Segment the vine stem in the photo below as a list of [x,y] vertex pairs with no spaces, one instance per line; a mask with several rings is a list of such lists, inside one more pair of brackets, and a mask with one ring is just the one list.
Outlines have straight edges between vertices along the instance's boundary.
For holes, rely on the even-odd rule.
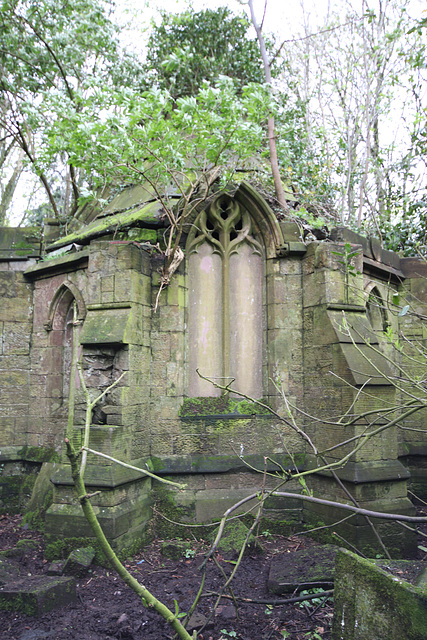
[[67,456],[70,462],[73,481],[84,514],[105,556],[121,578],[141,599],[144,605],[155,610],[174,630],[181,640],[196,640],[197,636],[195,631],[191,637],[178,619],[177,614],[168,609],[168,607],[154,597],[148,589],[142,585],[131,575],[120,561],[109,543],[103,532],[91,503],[82,477],[80,472],[76,454],[73,446],[69,439],[65,437],[65,442],[67,450]]

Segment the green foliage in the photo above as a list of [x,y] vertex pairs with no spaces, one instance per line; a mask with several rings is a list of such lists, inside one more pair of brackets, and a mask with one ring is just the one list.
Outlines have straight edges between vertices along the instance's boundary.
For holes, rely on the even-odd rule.
[[[42,181],[50,202],[50,213],[59,218],[60,210],[53,192],[58,178],[63,197],[65,178],[68,173],[69,186],[75,208],[84,176],[69,168],[71,163],[66,153],[59,153],[55,146],[49,144],[47,132],[55,120],[68,117],[70,111],[78,112],[87,98],[96,92],[96,86],[107,92],[108,88],[128,83],[131,77],[137,81],[140,67],[131,56],[123,55],[120,49],[117,28],[108,15],[108,4],[97,0],[58,0],[0,0],[0,66],[2,70],[0,85],[0,125],[8,142],[13,142],[24,151],[26,164]],[[66,214],[70,208],[70,202],[66,202],[61,212]],[[34,211],[35,218],[46,212]]]
[[386,339],[397,351],[402,352],[403,350],[403,346],[401,342],[395,332],[391,326],[388,326],[384,332],[384,335]]
[[161,88],[169,91],[175,98],[195,95],[206,80],[213,83],[222,75],[229,76],[240,90],[247,84],[253,82],[262,83],[263,79],[261,58],[256,40],[248,38],[249,21],[245,14],[235,15],[225,6],[215,9],[207,9],[197,12],[191,8],[177,15],[161,11],[162,20],[159,26],[154,24],[148,41],[147,68],[151,80]]
[[275,119],[275,124],[277,132],[277,151],[283,181],[291,185],[297,201],[302,205],[298,211],[298,216],[304,217],[311,226],[318,228],[325,226],[324,214],[335,215],[333,211],[333,202],[336,197],[336,188],[333,182],[331,167],[326,154],[322,130],[313,122],[307,128],[307,122],[309,118],[307,101],[301,99],[296,77],[286,74],[286,90],[276,94],[277,106],[277,113]]
[[240,168],[262,148],[264,137],[263,126],[271,106],[268,92],[263,85],[249,84],[239,96],[232,80],[222,76],[214,86],[204,84],[195,95],[179,98],[175,101],[167,91],[153,89],[142,94],[128,88],[95,92],[85,100],[81,100],[78,108],[53,96],[50,101],[50,108],[58,115],[47,130],[47,144],[50,154],[67,154],[71,164],[91,173],[91,191],[86,191],[86,197],[95,197],[97,188],[105,184],[106,179],[113,183],[132,183],[135,179],[148,181],[157,194],[183,195],[191,184],[198,180],[198,175],[206,174],[214,168],[220,168],[223,186],[234,177],[236,168]]
[[427,257],[427,194],[426,196],[413,202],[405,203],[402,198],[399,209],[390,212],[388,217],[383,217],[380,222],[380,226],[384,247],[399,253],[404,257],[423,255]]
[[343,252],[333,251],[331,253],[340,257],[341,258],[337,262],[343,266],[344,272],[350,276],[355,277],[361,273],[352,263],[353,258],[360,255],[360,249],[352,249],[352,245],[349,243],[345,243]]
[[304,590],[300,592],[300,596],[305,596],[310,595],[319,594],[319,597],[313,598],[309,600],[304,600],[298,603],[298,607],[303,608],[315,608],[319,606],[323,606],[329,600],[334,600],[330,595],[326,597],[321,595],[324,593],[324,589],[320,588],[312,588],[310,589]]

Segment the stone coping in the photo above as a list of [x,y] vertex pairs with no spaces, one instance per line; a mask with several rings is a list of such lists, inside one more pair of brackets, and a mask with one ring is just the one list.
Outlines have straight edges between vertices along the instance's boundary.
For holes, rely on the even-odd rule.
[[[160,476],[167,475],[226,473],[232,471],[250,471],[250,468],[257,469],[262,473],[264,469],[264,455],[253,454],[242,457],[231,455],[215,455],[211,456],[197,455],[180,455],[160,458],[155,456],[129,461],[133,466],[140,467],[142,471],[147,470]],[[88,464],[85,473],[85,482],[87,486],[94,487],[114,488],[130,482],[148,477],[144,474],[121,466],[117,464],[105,465],[96,465]],[[51,479],[52,484],[60,486],[69,486],[73,484],[71,477],[70,469],[68,464],[64,463],[58,465]],[[278,468],[274,461],[278,462],[283,468],[291,471],[295,470],[287,454],[276,454],[272,453],[267,462],[267,471],[277,471]],[[302,457],[299,457],[303,463]]]
[[34,279],[38,277],[50,275],[53,272],[65,272],[74,270],[81,263],[87,263],[89,254],[89,249],[83,249],[78,251],[54,258],[42,261],[41,261],[25,270],[24,274],[27,278]]
[[[376,461],[358,462],[349,462],[342,468],[334,470],[339,479],[354,484],[402,480],[408,480],[410,477],[410,473],[399,460],[374,460]],[[309,454],[306,459],[308,468],[313,468],[317,466],[315,456]],[[330,477],[333,475],[328,471],[319,471],[318,475]]]

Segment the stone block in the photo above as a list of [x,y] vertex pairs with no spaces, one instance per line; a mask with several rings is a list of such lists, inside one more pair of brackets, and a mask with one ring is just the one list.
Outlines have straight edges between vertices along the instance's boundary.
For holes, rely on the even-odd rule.
[[298,551],[285,553],[274,556],[270,568],[268,580],[268,588],[270,592],[279,595],[285,593],[292,593],[296,590],[321,588],[325,589],[333,587],[334,581],[335,557],[339,547],[329,544]]
[[[325,286],[325,275],[324,271],[318,271],[307,274],[303,277],[303,303],[305,308],[325,304],[330,301],[327,298],[327,294]],[[343,290],[343,284],[342,286],[342,292]]]
[[63,573],[69,576],[81,577],[85,576],[95,557],[95,550],[91,547],[86,547],[73,550],[68,557],[63,566]]
[[285,303],[294,306],[300,306],[302,303],[302,280],[300,275],[288,275],[285,277],[273,274],[267,277],[267,299],[268,303]]
[[3,328],[3,353],[6,355],[29,355],[30,347],[31,325],[27,323],[5,322]]
[[101,291],[101,302],[102,304],[106,304],[113,303],[115,300],[113,291]]
[[171,361],[181,363],[182,370],[184,371],[184,363],[183,363],[185,355],[185,341],[183,332],[170,332],[168,335],[170,342],[170,357]]
[[150,278],[134,271],[124,271],[116,273],[114,284],[114,300],[117,302],[133,302],[146,305],[151,305],[151,283]]
[[160,307],[160,327],[161,331],[170,331],[179,332],[184,330],[184,310],[177,305],[175,306],[166,306]]
[[96,277],[89,278],[86,290],[87,292],[87,304],[90,305],[101,304],[101,292],[100,279]]
[[[128,531],[143,530],[151,517],[151,498],[143,494],[138,499],[130,500],[111,507],[93,507],[104,533],[115,548],[120,547],[120,540]],[[80,537],[93,537],[93,533],[82,512],[79,504],[53,504],[49,509],[46,515],[46,532],[56,537],[70,537],[70,531],[78,532]]]
[[41,576],[28,576],[25,578],[19,579],[0,587],[0,609],[19,612],[31,616],[40,616],[56,608],[62,607],[75,601],[76,597],[75,590],[75,582],[73,578],[67,577]]
[[0,298],[16,298],[16,275],[14,272],[6,271],[0,271]]
[[118,245],[117,258],[117,266],[118,270],[131,269],[137,271],[141,271],[148,261],[149,265],[149,257],[145,250],[130,244],[125,245]]
[[[196,521],[201,523],[206,522],[212,522],[215,518],[220,518],[224,515],[225,511],[238,502],[243,499],[254,493],[252,489],[236,489],[232,490],[228,489],[224,490],[220,489],[216,490],[215,489],[198,492],[195,497],[195,507]],[[245,503],[241,508],[236,510],[234,514],[244,513],[252,507],[256,507],[258,500],[254,499]]]
[[132,453],[132,457],[143,458],[148,458],[151,453],[150,449],[149,436],[147,432],[143,433],[134,433],[132,437],[131,448]]
[[181,363],[169,362],[166,366],[167,384],[167,388],[166,392],[168,396],[182,396],[184,392],[183,385],[183,367]]
[[218,438],[216,435],[200,434],[196,433],[194,434],[180,434],[172,436],[172,455],[189,455],[193,454],[212,455],[216,455],[219,453],[218,442]]
[[32,309],[30,295],[25,298],[21,298],[17,297],[13,298],[3,298],[2,301],[0,311],[0,320],[7,322],[21,322],[26,323],[31,319]]
[[267,307],[267,325],[269,329],[286,329],[293,328],[299,324],[300,324],[300,317],[297,309],[291,305],[284,303],[280,303],[278,304],[269,304]]
[[169,332],[159,332],[155,331],[157,332],[152,332],[151,339],[151,349],[152,353],[153,361],[162,361],[165,365],[170,359],[170,350],[171,336]]
[[5,370],[0,368],[0,387],[26,387],[29,382],[29,372],[27,371],[9,369]]
[[6,417],[1,415],[1,406],[0,409],[0,452],[3,451],[3,446],[11,446],[18,442],[17,438],[24,436],[25,438],[25,429],[21,431],[17,431],[15,425],[15,418]]
[[332,630],[332,640],[356,640],[366,638],[373,640],[399,640],[403,638],[414,640],[424,640],[427,621],[427,597],[425,588],[416,587],[382,569],[372,560],[367,560],[346,550],[340,550],[336,559],[334,599],[335,609]]
[[300,258],[294,258],[290,257],[288,258],[284,258],[280,259],[279,264],[279,270],[281,275],[302,275],[302,262]]
[[158,433],[150,433],[150,452],[152,456],[166,456],[173,455],[173,437],[171,433],[163,432]]

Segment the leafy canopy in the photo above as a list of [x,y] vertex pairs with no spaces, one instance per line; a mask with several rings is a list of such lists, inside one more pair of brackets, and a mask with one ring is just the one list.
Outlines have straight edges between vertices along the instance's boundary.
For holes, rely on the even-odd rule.
[[147,68],[151,79],[162,89],[166,89],[175,97],[194,95],[202,85],[203,81],[214,82],[221,74],[230,77],[240,89],[250,82],[263,82],[262,65],[258,44],[255,39],[247,37],[250,24],[246,14],[234,15],[226,6],[214,10],[208,9],[196,12],[191,8],[178,15],[162,12],[160,25],[154,24],[148,41]]
[[[59,215],[54,193],[54,176],[60,174],[65,182],[67,174],[72,186],[74,210],[77,205],[80,179],[67,155],[57,156],[54,151],[46,147],[46,130],[60,117],[67,117],[67,109],[77,112],[81,110],[86,99],[95,93],[95,87],[103,86],[103,90],[128,82],[130,77],[138,79],[141,68],[132,57],[123,54],[120,48],[117,29],[109,15],[109,4],[98,0],[0,0],[0,127],[3,131],[3,137],[21,148],[25,155],[27,163],[42,181],[55,214]],[[55,105],[61,107],[55,111]]]
[[191,178],[194,173],[208,171],[215,167],[221,169],[225,182],[264,146],[264,124],[271,106],[268,92],[264,86],[253,83],[244,88],[239,95],[232,80],[222,76],[214,86],[205,83],[195,95],[174,99],[166,90],[152,89],[142,94],[130,88],[122,88],[115,91],[99,91],[80,103],[76,110],[71,103],[62,106],[52,97],[51,109],[58,114],[46,133],[50,153],[66,153],[74,166],[90,169],[92,197],[97,189],[107,184],[130,184],[144,177],[155,184],[157,189],[166,188],[176,176]]

